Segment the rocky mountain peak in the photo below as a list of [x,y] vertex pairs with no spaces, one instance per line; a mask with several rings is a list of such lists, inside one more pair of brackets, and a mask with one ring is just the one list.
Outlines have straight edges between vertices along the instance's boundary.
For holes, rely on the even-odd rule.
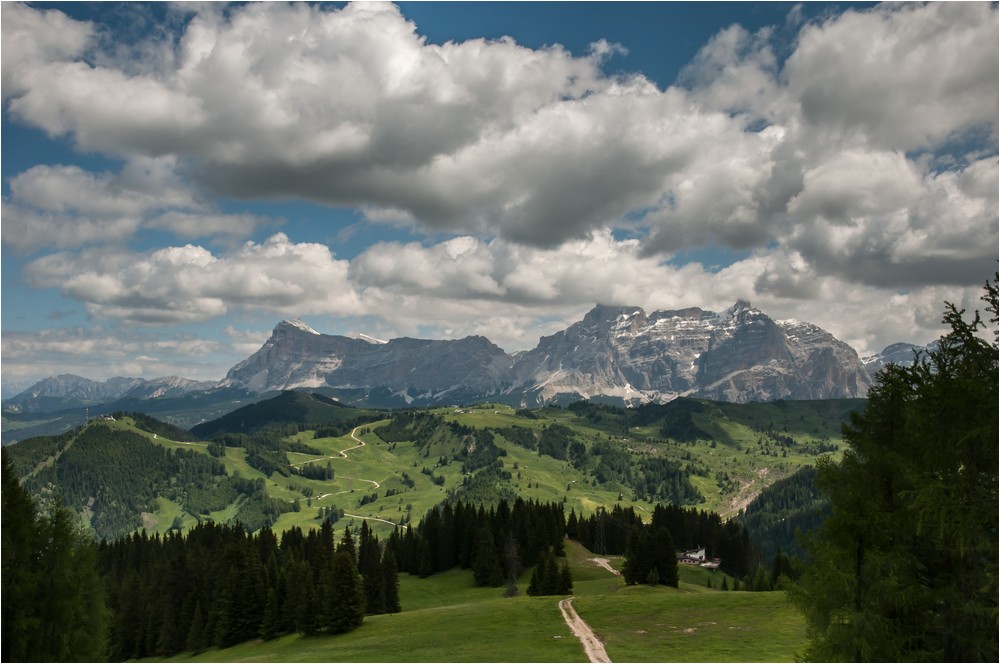
[[275,327],[271,336],[278,336],[288,334],[305,333],[315,335],[321,335],[315,330],[303,321],[297,318],[292,319],[286,319],[279,322]]
[[641,308],[599,306],[564,331],[542,339],[536,349],[518,356],[513,372],[513,384],[535,394],[538,403],[566,394],[619,397],[627,402],[664,401],[687,395],[730,401],[764,400],[780,398],[828,398],[864,396],[870,381],[854,350],[813,325],[800,325],[789,331],[747,301],[741,300],[719,314],[694,307],[680,310],[655,311],[647,315]]
[[621,306],[605,305],[599,304],[590,310],[584,317],[582,324],[592,324],[604,322],[613,322],[624,318],[626,319],[638,314],[644,315],[642,308],[631,306]]
[[[753,400],[849,398],[865,396],[879,362],[873,359],[866,368],[854,350],[814,324],[792,320],[776,321],[744,299],[719,313],[695,307],[647,312],[636,306],[597,305],[566,329],[540,339],[536,348],[510,356],[484,336],[472,336],[455,340],[399,338],[383,341],[362,335],[324,335],[299,319],[281,320],[259,350],[231,368],[222,384],[258,393],[278,390],[324,388],[378,406],[466,403],[494,398],[524,404],[607,396],[626,403],[665,402],[684,395],[736,402]],[[158,395],[191,390],[195,387],[175,378],[160,379],[155,385],[119,379],[97,385],[78,376],[61,376],[33,387],[38,394],[79,394],[90,400],[109,394]],[[880,357],[912,357],[912,345],[890,346]]]

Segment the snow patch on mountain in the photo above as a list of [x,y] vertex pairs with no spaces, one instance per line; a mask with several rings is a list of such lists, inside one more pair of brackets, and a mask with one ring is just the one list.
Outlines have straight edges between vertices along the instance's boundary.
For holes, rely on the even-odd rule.
[[319,335],[320,333],[315,330],[303,321],[297,318],[293,319],[284,321],[284,322],[301,330],[310,334]]

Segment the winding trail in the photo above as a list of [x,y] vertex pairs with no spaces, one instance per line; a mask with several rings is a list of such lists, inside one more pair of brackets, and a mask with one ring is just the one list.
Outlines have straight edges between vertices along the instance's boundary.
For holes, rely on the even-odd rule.
[[300,466],[320,461],[341,458],[348,459],[346,452],[366,446],[364,441],[357,437],[356,433],[360,426],[353,428],[350,434],[350,437],[360,444],[338,451],[336,454],[327,456],[319,457],[291,464],[290,465],[294,467]]
[[608,571],[617,576],[621,576],[621,573],[610,565],[610,560],[606,558],[591,558],[590,561],[604,568]]
[[560,601],[558,605],[565,621],[572,632],[581,643],[590,663],[611,663],[610,659],[603,644],[589,626],[576,612],[572,605],[573,596]]
[[[366,446],[365,442],[356,436],[356,432],[362,427],[358,426],[351,431],[350,437],[360,444],[341,450],[333,455],[315,458],[291,464],[293,468],[320,461],[339,458],[348,459],[346,452]],[[361,481],[371,483],[375,489],[380,488],[380,483],[374,480],[339,475],[338,478]],[[322,494],[317,500],[327,496],[337,494]],[[350,490],[337,492],[338,493],[348,493]]]
[[[337,454],[308,460],[292,464],[290,466],[301,466],[306,464],[324,460],[339,458],[348,459],[346,452],[363,447],[367,444],[364,441],[357,437],[356,433],[360,426],[355,428],[350,432],[350,437],[360,444],[339,451]],[[350,514],[345,512],[344,516],[361,519],[369,519],[397,526],[398,524],[379,517]],[[339,475],[338,479],[354,480],[371,483],[375,489],[380,488],[380,483],[374,480]],[[331,496],[352,492],[352,489],[347,490],[322,494],[313,498],[312,501],[318,501]]]
[[365,520],[371,520],[378,521],[389,524],[389,525],[398,526],[399,524],[388,520],[373,516],[368,516],[352,514],[344,512],[344,516],[354,518]]

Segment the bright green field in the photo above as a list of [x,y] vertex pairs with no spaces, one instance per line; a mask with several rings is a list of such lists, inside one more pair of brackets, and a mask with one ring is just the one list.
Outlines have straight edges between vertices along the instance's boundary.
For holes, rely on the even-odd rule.
[[[285,636],[268,642],[256,641],[223,650],[213,649],[197,655],[183,654],[166,661],[275,662],[279,661],[376,662],[587,662],[584,651],[563,621],[558,606],[559,597],[503,597],[503,589],[473,588],[471,572],[455,570],[422,580],[405,574],[400,578],[401,614],[367,617],[361,628],[347,634],[330,637]],[[804,621],[781,592],[761,593],[710,591],[701,584],[700,570],[683,567],[681,588],[625,586],[621,580],[589,560],[594,556],[571,541],[566,549],[574,577],[575,608],[605,644],[612,661],[658,662],[669,661],[789,661],[806,645]],[[520,579],[522,594],[529,576],[527,570]]]
[[[539,419],[522,418],[509,406],[486,404],[464,409],[444,408],[432,411],[448,420],[475,428],[516,426],[537,430],[557,423],[570,428],[588,446],[599,440],[615,442],[637,457],[649,454],[709,470],[689,477],[705,498],[697,507],[732,517],[765,487],[805,465],[815,463],[816,455],[802,453],[808,445],[824,440],[837,446],[842,444],[829,417],[811,406],[789,403],[734,406],[726,415],[696,415],[702,427],[723,442],[679,444],[671,441],[643,442],[659,438],[658,424],[628,430],[615,415],[594,422],[567,409],[548,408],[538,411]],[[246,463],[244,449],[228,448],[222,460],[229,473],[239,472],[244,477],[265,479],[270,497],[291,503],[297,500],[300,510],[283,514],[272,527],[277,533],[294,526],[306,529],[318,526],[320,507],[337,507],[346,513],[344,520],[355,525],[364,517],[378,536],[388,536],[395,524],[415,522],[464,482],[460,462],[452,459],[460,451],[458,442],[434,443],[422,450],[412,443],[401,442],[390,445],[371,432],[386,421],[368,424],[357,433],[364,446],[349,435],[317,439],[311,430],[295,435],[296,439],[321,451],[318,455],[287,453],[292,465],[329,463],[336,476],[330,481],[276,474],[266,477]],[[520,447],[497,436],[497,444],[506,450],[504,469],[512,474],[511,489],[525,499],[560,502],[579,514],[588,515],[601,506],[632,506],[641,514],[652,511],[654,504],[636,499],[631,488],[611,482],[601,484],[568,463]],[[779,451],[760,446],[758,424],[793,436],[800,445]],[[158,512],[143,516],[147,529],[164,532],[178,515],[178,506],[161,502]],[[208,452],[206,443],[181,443],[141,432],[162,446]],[[231,518],[239,507],[235,504],[208,516],[221,522]],[[194,515],[180,515],[185,528],[197,523]],[[129,418],[112,425],[130,428]],[[442,457],[451,461],[442,466],[437,465]],[[414,486],[404,484],[404,472]],[[443,480],[442,485],[432,481],[432,476]],[[729,481],[719,481],[724,472]]]

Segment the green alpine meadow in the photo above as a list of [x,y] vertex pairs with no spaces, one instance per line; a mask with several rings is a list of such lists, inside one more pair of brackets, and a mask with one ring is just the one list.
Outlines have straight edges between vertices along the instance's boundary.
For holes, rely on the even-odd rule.
[[[978,334],[988,325],[977,311],[970,319],[950,304],[943,316],[952,331],[910,366],[888,365],[865,401],[782,401],[739,405],[689,399],[630,409],[585,402],[532,410],[489,403],[443,409],[382,411],[348,408],[316,394],[286,392],[188,432],[137,412],[100,417],[62,436],[29,439],[3,449],[4,660],[47,660],[340,661],[595,661],[990,660],[996,652],[997,345]],[[986,311],[996,323],[996,282],[986,286]]]
[[1000,4],[993,2],[497,2],[392,0],[200,2],[6,0],[0,3],[0,612],[0,662],[1000,662],[1000,196]]

